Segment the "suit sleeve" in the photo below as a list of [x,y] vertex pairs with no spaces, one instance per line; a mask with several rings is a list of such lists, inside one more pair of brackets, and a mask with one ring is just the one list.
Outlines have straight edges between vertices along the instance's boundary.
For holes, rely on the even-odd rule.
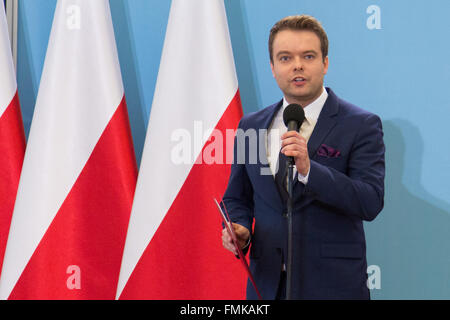
[[[250,231],[252,230],[253,216],[254,218],[253,211],[254,206],[253,203],[253,189],[247,173],[245,163],[240,163],[239,159],[243,159],[240,155],[247,151],[244,144],[240,139],[238,140],[236,135],[234,142],[234,159],[231,168],[231,172],[227,188],[224,195],[223,200],[232,221],[232,222],[240,224],[244,226]],[[238,127],[241,128],[242,119]]]
[[363,220],[370,221],[374,219],[382,209],[384,204],[385,148],[383,140],[383,136],[381,120],[378,116],[372,114],[367,116],[360,127],[349,155],[347,170],[346,174],[311,160],[310,174],[307,186],[308,191],[314,195],[316,199],[325,204],[334,207],[340,213],[358,217]]

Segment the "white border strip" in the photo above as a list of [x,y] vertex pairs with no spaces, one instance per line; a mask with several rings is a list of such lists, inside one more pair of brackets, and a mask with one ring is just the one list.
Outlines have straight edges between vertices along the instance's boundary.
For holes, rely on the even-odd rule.
[[17,65],[17,44],[18,22],[18,0],[6,0],[6,10],[7,20],[9,32],[9,37],[11,42],[11,46],[14,64],[16,67]]

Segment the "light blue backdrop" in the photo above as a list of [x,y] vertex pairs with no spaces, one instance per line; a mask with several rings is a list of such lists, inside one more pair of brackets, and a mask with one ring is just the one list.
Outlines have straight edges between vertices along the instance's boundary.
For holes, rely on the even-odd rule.
[[[379,299],[450,299],[450,155],[448,125],[450,118],[450,96],[448,92],[450,84],[450,18],[450,0],[441,0],[225,0],[240,89],[245,113],[260,109],[280,99],[281,94],[270,72],[267,48],[268,33],[272,24],[284,16],[301,13],[312,14],[322,22],[330,39],[330,69],[325,81],[341,97],[381,116],[384,125],[387,167],[385,209],[375,221],[365,224],[368,247],[368,264],[379,266],[381,273],[381,288],[371,290],[372,298]],[[110,0],[133,136],[138,162],[141,156],[170,6],[170,0]],[[18,84],[25,127],[28,134],[45,56],[56,0],[20,0],[19,6],[18,53]],[[373,20],[375,12],[367,9],[374,4],[380,9],[379,19]],[[174,90],[181,84],[174,82]]]

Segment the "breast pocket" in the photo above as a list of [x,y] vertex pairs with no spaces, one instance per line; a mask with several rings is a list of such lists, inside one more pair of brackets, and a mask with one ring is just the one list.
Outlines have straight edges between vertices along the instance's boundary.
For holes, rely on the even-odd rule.
[[341,172],[346,172],[347,164],[346,158],[341,156],[337,157],[318,156],[314,158],[315,161],[323,165],[337,170]]

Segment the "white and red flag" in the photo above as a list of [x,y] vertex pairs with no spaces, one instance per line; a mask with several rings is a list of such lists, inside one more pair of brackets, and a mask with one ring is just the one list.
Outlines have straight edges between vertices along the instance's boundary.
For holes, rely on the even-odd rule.
[[221,247],[221,218],[213,198],[220,199],[226,188],[231,166],[234,132],[242,115],[242,110],[225,9],[223,0],[172,0],[170,13],[155,92],[127,237],[118,285],[117,298],[122,299],[239,299],[245,296],[246,275],[239,262]]
[[136,164],[108,0],[58,0],[23,165],[0,281],[0,299],[114,299],[137,175]]
[[25,137],[18,95],[16,79],[11,50],[3,1],[0,3],[0,276],[1,274],[2,263],[15,200],[22,166],[25,149]]

